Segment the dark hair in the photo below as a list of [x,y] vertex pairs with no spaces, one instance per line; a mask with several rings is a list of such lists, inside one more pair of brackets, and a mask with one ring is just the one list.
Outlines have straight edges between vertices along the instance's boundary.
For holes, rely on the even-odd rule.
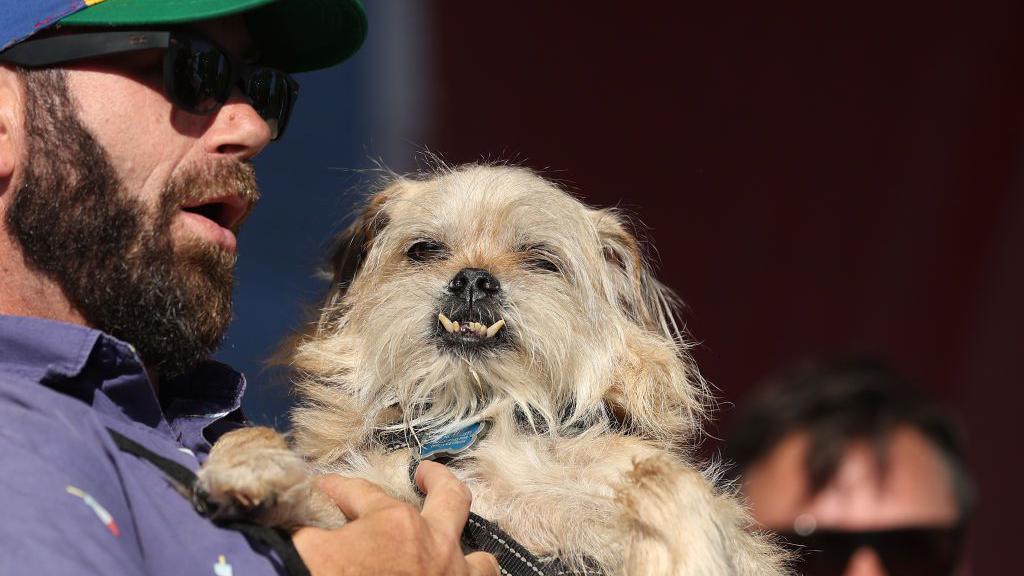
[[740,474],[769,452],[780,441],[793,432],[806,431],[811,439],[805,464],[811,492],[816,493],[823,489],[836,472],[847,446],[853,441],[867,441],[873,446],[881,464],[885,467],[887,439],[895,427],[910,426],[918,430],[941,452],[949,467],[961,519],[969,515],[974,499],[973,486],[964,462],[962,434],[954,418],[911,386],[889,367],[870,359],[849,359],[827,364],[804,366],[783,377],[771,380],[741,407],[728,438],[724,454]]

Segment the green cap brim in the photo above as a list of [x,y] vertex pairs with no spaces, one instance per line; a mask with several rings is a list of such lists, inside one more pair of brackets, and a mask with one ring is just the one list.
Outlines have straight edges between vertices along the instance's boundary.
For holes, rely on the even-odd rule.
[[291,72],[301,72],[333,66],[352,55],[361,45],[366,35],[367,25],[365,11],[359,0],[105,0],[60,20],[61,25],[92,26],[146,26],[180,24],[244,13],[250,32],[262,53],[260,64]]

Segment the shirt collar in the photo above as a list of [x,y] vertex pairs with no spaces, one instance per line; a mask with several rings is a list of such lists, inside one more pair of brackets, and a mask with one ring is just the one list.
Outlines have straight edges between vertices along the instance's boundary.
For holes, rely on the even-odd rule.
[[78,325],[36,318],[0,315],[0,372],[15,373],[90,404],[96,410],[172,433],[184,442],[184,436],[200,436],[188,439],[187,444],[201,444],[202,430],[218,419],[239,409],[245,386],[244,376],[225,365],[214,361],[205,361],[188,373],[161,384],[161,395],[166,411],[162,409],[140,359],[131,345],[97,330]]
[[86,327],[36,318],[0,315],[0,370],[16,373],[41,382],[53,379],[74,378],[81,373],[102,333]]
[[246,381],[243,375],[226,365],[212,360],[208,360],[201,363],[195,368],[184,375],[161,383],[161,396],[169,418],[200,418],[217,419],[240,408],[242,399],[246,386]]

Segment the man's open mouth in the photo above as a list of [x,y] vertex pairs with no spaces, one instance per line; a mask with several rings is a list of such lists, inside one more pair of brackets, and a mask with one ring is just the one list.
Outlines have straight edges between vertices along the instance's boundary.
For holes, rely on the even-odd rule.
[[226,229],[236,231],[249,210],[249,204],[237,195],[226,196],[199,201],[182,206],[182,211],[201,216]]
[[237,240],[235,236],[241,225],[251,208],[251,204],[237,195],[227,195],[219,197],[199,200],[184,203],[180,209],[191,229],[203,237],[220,245],[223,249],[233,252],[237,249]]

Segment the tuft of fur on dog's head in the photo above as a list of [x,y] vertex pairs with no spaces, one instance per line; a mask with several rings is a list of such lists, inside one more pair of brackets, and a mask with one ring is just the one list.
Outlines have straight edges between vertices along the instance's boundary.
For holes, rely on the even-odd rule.
[[674,318],[675,296],[653,277],[641,248],[617,210],[589,208],[548,181],[525,169],[502,166],[469,165],[415,178],[397,177],[370,198],[360,215],[339,240],[332,261],[333,281],[317,327],[293,343],[292,364],[299,371],[298,390],[304,404],[293,414],[300,433],[323,436],[309,445],[325,447],[335,440],[394,423],[443,432],[477,419],[500,417],[518,411],[539,429],[553,432],[585,422],[618,423],[634,433],[671,446],[682,446],[697,431],[709,402],[708,390],[687,353],[687,344]]

